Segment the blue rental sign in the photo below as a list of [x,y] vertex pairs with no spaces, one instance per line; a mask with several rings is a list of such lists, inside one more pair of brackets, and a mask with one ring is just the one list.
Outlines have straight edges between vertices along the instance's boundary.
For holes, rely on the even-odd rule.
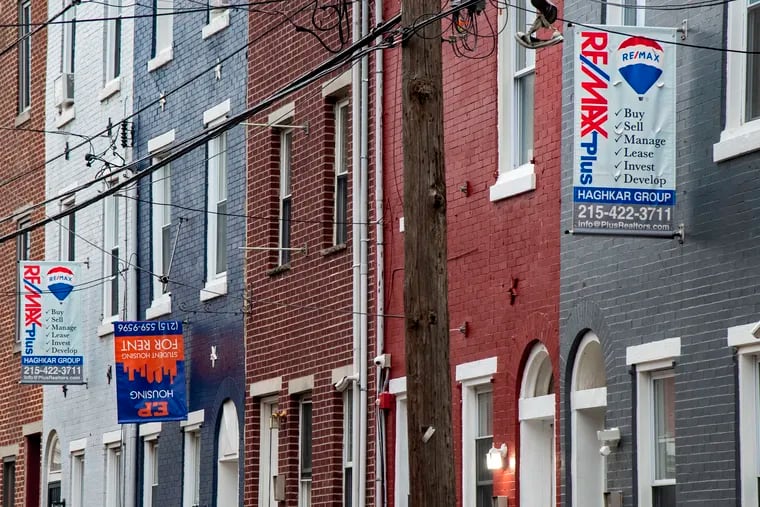
[[162,421],[183,420],[187,418],[183,335],[181,321],[114,322],[114,337],[118,418],[118,423],[142,423]]

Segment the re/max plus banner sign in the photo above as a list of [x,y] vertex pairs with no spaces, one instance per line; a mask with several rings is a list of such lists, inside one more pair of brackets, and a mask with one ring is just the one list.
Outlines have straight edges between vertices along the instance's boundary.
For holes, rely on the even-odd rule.
[[82,331],[82,310],[81,291],[76,289],[80,281],[80,263],[66,262],[20,261],[19,266],[19,340],[21,348],[21,384],[84,384],[84,361]]
[[183,420],[187,418],[184,351],[182,328],[182,321],[130,321],[132,322],[114,322],[114,346],[116,369],[118,423],[143,423],[159,421]]
[[626,27],[580,28],[575,37],[574,92],[573,232],[651,235],[670,235],[674,230],[674,209],[676,202],[675,142],[676,128],[675,88],[676,84],[676,46],[668,43],[676,40],[675,28]]

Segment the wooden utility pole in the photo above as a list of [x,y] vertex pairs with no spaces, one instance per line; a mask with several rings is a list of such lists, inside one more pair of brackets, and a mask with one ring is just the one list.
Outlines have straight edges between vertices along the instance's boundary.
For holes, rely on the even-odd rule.
[[405,219],[404,250],[405,261],[404,298],[406,333],[406,370],[408,405],[408,437],[410,484],[410,507],[456,507],[452,428],[447,271],[446,193],[444,155],[441,21],[420,25],[441,10],[441,0],[402,0],[402,25],[410,29],[402,48],[402,98],[403,112],[402,127],[404,162],[404,215]]

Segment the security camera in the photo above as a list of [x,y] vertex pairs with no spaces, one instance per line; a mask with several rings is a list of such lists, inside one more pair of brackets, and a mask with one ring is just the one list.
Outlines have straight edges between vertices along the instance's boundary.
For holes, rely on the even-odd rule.
[[604,456],[605,457],[610,455],[611,451],[611,450],[610,446],[606,445],[604,445],[600,447],[599,451],[600,455]]
[[752,327],[751,332],[751,333],[755,338],[760,339],[760,322],[758,322]]
[[390,368],[391,364],[391,354],[382,354],[377,356],[373,360],[375,366],[382,368]]

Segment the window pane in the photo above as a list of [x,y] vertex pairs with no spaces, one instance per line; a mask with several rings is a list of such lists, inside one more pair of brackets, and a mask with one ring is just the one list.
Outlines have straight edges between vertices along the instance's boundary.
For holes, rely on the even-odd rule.
[[487,454],[492,446],[492,438],[490,435],[486,437],[475,439],[476,457],[476,485],[477,507],[490,507],[493,494],[493,472],[487,468]]
[[335,244],[345,244],[347,241],[347,214],[348,200],[347,175],[345,174],[337,177],[336,181],[335,222],[336,220],[335,228]]
[[492,427],[492,394],[491,390],[486,392],[481,392],[477,394],[478,412],[478,437],[488,436],[492,436],[493,432]]
[[[291,216],[291,199],[288,197],[281,202],[281,216],[280,247],[283,248],[290,248],[290,238]],[[286,250],[280,250],[280,264],[287,264],[290,260],[290,251]]]
[[654,405],[654,430],[655,480],[675,479],[675,428],[674,399],[674,376],[664,378],[654,379],[653,383]]
[[[760,118],[760,54],[747,54],[747,79],[746,116],[745,120],[748,121]],[[747,47],[748,51],[760,51],[760,6],[756,6],[748,10],[748,25],[747,29],[748,33]]]
[[653,500],[653,507],[676,507],[676,485],[670,485],[668,486],[660,486],[652,488]]
[[119,263],[118,261],[119,251],[118,247],[111,249],[111,263],[110,267],[111,277],[111,285],[110,316],[116,315],[118,313],[119,303]]
[[71,213],[67,219],[67,237],[68,235],[67,245],[66,260],[71,261],[75,261],[75,247],[76,231],[75,213]]
[[634,8],[636,5],[637,0],[624,0],[624,25],[637,25],[637,9]]
[[7,461],[3,463],[3,507],[14,507],[15,501],[15,461]]
[[301,426],[300,430],[301,434],[300,445],[300,476],[302,479],[311,478],[312,464],[312,406],[311,402],[306,402],[301,404]]
[[227,216],[227,204],[226,200],[221,202],[217,203],[217,213],[216,217],[217,223],[217,240],[216,247],[217,251],[216,258],[216,273],[219,274],[227,271]]
[[532,72],[516,80],[518,119],[518,129],[517,136],[518,142],[517,159],[516,161],[518,166],[531,162],[533,150],[534,132],[534,90],[535,74]]

